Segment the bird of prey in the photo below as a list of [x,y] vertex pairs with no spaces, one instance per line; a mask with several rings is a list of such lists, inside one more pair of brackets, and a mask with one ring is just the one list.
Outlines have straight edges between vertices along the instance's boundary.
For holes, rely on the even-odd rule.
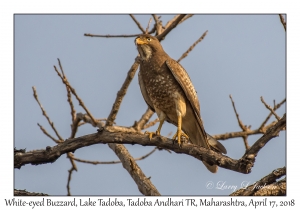
[[[179,146],[181,144],[181,135],[183,135],[182,130],[187,135],[192,143],[219,152],[227,154],[224,146],[216,140],[210,137],[208,140],[200,115],[200,106],[196,92],[191,80],[186,71],[178,62],[173,59],[165,52],[157,38],[148,34],[144,34],[138,36],[135,40],[140,57],[140,70],[138,76],[139,85],[144,99],[151,110],[157,113],[160,123],[156,132],[149,133],[150,140],[153,134],[160,135],[160,131],[165,120],[177,126],[177,131],[173,139],[177,138]],[[218,168],[217,165],[211,165],[205,162],[202,163],[213,173],[216,173]]]

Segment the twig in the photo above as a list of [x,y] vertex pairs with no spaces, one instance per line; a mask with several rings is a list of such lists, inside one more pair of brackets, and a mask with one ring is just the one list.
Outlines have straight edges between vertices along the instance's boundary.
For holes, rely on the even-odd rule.
[[178,25],[181,20],[185,17],[185,14],[181,14],[183,15],[179,15],[173,23],[160,34],[157,37],[157,39],[161,41],[162,40],[163,40],[168,33]]
[[152,15],[153,17],[155,22],[156,34],[157,35],[161,34],[163,30],[162,22],[157,15],[153,14]]
[[239,114],[237,112],[234,101],[233,100],[231,95],[229,95],[229,96],[231,100],[234,111],[239,125],[242,130],[245,131],[247,130],[247,128],[242,122],[239,117]]
[[143,130],[148,128],[154,125],[158,122],[159,122],[159,120],[157,117],[155,120],[151,121],[143,126],[141,130]]
[[261,179],[255,183],[251,185],[246,188],[240,189],[229,195],[232,196],[250,196],[255,194],[258,190],[263,188],[264,187],[265,187],[269,189],[271,188],[267,186],[273,183],[278,179],[285,175],[286,175],[286,167],[282,167],[284,168],[279,168],[273,171],[269,174]]
[[[267,122],[273,114],[272,113],[271,111],[268,116],[266,118],[261,125],[259,129],[262,130],[263,130],[264,127]],[[281,102],[276,105],[274,105],[273,110],[275,111],[281,107],[281,105],[285,103],[286,101],[286,99],[283,99]]]
[[110,113],[108,117],[107,118],[106,125],[104,126],[112,126],[114,121],[115,121],[117,113],[118,113],[121,103],[124,97],[131,82],[138,68],[139,64],[136,60],[133,65],[131,67],[127,74],[127,76],[120,90],[118,91],[117,96],[114,103]]
[[263,104],[264,104],[266,108],[270,110],[273,115],[274,115],[279,122],[280,118],[275,112],[264,100],[262,96],[261,95],[261,100]]
[[188,53],[191,52],[196,45],[203,40],[206,35],[208,31],[205,31],[199,39],[191,46],[190,45],[189,49],[176,61],[179,62],[187,56],[188,56]]
[[86,112],[92,120],[93,124],[97,124],[96,120],[94,118],[87,108],[84,104],[80,97],[77,94],[75,90],[70,84],[67,79],[66,77],[65,79],[57,69],[55,65],[54,68],[58,75],[62,80],[63,83],[67,86],[68,86],[73,95],[75,96],[79,103],[79,104]]
[[108,35],[110,34],[104,35],[100,35],[85,33],[84,36],[94,37],[109,38],[120,38],[120,37],[124,38],[135,37],[140,35],[142,34],[138,34],[124,35]]
[[63,140],[58,140],[51,136],[39,123],[37,123],[40,128],[44,134],[50,138],[55,142],[58,144],[59,143],[63,142]]
[[33,85],[32,90],[33,88],[34,97],[39,105],[41,109],[43,114],[46,118],[48,122],[56,134],[60,141],[61,139],[63,142],[63,139],[59,134],[55,127],[53,122],[51,121],[46,112],[42,106],[38,98],[37,91],[36,93],[36,89]]
[[148,34],[148,29],[149,31],[150,24],[152,20],[152,18],[150,18],[146,29],[145,33]]
[[66,195],[71,196],[70,184],[72,176],[72,172],[76,169],[73,167],[69,170],[68,169],[69,174],[68,177],[67,188],[68,194]]
[[[84,160],[74,157],[73,158],[74,160],[79,162],[93,164],[93,165],[102,164],[117,164],[122,162],[120,160],[116,161],[92,161]],[[133,159],[136,161],[139,161],[144,159],[148,157],[155,152],[157,148],[156,147],[148,153],[138,158]]]
[[134,16],[135,15],[130,14],[130,18],[131,17],[138,27],[143,33],[144,35],[146,32],[141,25],[136,19]]
[[[66,85],[67,95],[67,100],[70,106],[71,112],[72,122],[74,122],[76,116],[76,112],[72,101],[70,88]],[[61,64],[60,59],[58,59],[59,66],[62,73],[64,79],[66,79],[66,75],[64,73],[63,68]]]
[[132,127],[136,129],[138,131],[142,130],[142,129],[145,125],[150,119],[153,115],[154,113],[151,109],[147,108],[146,112],[142,115],[141,119],[137,122],[135,121],[134,125]]
[[193,14],[188,14],[190,15],[186,15],[179,23],[180,24],[189,18],[193,16]]
[[[176,15],[170,20],[169,20],[163,28],[165,28],[165,29],[169,27],[179,16],[180,15]],[[184,18],[180,21],[181,22]],[[179,24],[179,23],[178,22],[178,24]]]
[[[249,128],[243,124],[239,117],[239,115],[236,109],[235,104],[231,95],[229,95],[229,96],[231,100],[234,111],[239,125],[242,130],[246,132],[248,131],[250,127]],[[245,148],[247,151],[250,148],[249,145],[247,138],[247,136],[244,136],[242,137],[244,142]]]
[[280,20],[286,32],[286,23],[282,14],[279,14]]
[[242,159],[253,159],[254,162],[254,160],[260,150],[273,138],[277,136],[282,129],[286,127],[286,114],[284,114],[282,118],[273,126],[268,129],[264,135],[251,146],[249,150],[247,150]]

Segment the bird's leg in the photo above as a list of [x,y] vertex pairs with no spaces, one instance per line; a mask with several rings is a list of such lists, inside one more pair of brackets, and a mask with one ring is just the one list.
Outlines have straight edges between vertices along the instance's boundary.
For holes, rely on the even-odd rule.
[[178,137],[177,138],[178,142],[180,148],[181,146],[181,138],[182,132],[181,128],[182,122],[182,116],[180,112],[177,112],[178,120],[177,132],[176,133],[177,135],[175,135],[175,139],[173,135],[173,138],[174,142],[176,138],[176,136]]
[[151,141],[153,134],[160,135],[160,133],[161,129],[166,117],[165,113],[161,112],[163,111],[157,110],[156,111],[160,121],[158,128],[156,131],[157,132],[150,132],[146,131],[145,134],[149,134],[149,138]]

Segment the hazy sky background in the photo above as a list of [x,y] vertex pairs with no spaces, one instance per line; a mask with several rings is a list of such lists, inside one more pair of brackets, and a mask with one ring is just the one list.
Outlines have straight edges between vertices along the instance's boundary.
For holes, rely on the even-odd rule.
[[[33,96],[32,86],[36,87],[40,101],[61,135],[67,139],[70,135],[71,116],[65,88],[52,66],[57,64],[57,57],[61,60],[65,72],[71,84],[94,116],[98,118],[107,118],[119,90],[137,54],[134,38],[94,38],[82,36],[85,33],[102,34],[135,34],[141,32],[129,15],[14,15],[14,22],[14,109],[14,146],[18,149],[34,150],[54,146],[54,142],[42,133],[36,123],[43,125],[51,135],[55,136]],[[278,15],[195,15],[174,29],[162,43],[165,50],[172,58],[177,59],[208,29],[208,34],[181,63],[188,72],[197,91],[201,107],[201,115],[206,131],[212,135],[241,130],[238,125],[229,97],[231,93],[243,124],[251,125],[253,129],[257,129],[269,113],[260,100],[261,95],[269,105],[273,105],[273,100],[280,103],[286,96],[286,35]],[[162,151],[157,151],[148,158],[137,163],[162,195],[229,195],[233,189],[217,189],[217,184],[229,187],[236,186],[238,190],[243,182],[252,184],[275,169],[286,165],[286,133],[281,131],[280,136],[270,141],[258,154],[255,164],[250,174],[243,174],[220,168],[217,174],[211,174],[200,161],[190,156]],[[71,184],[71,195],[141,195],[134,181],[121,164],[103,165],[94,165],[77,163],[78,171],[73,173]],[[63,154],[55,163],[35,166],[27,165],[14,172],[14,188],[54,195],[67,195],[66,187],[70,162]],[[147,107],[140,92],[136,74],[123,101],[116,119],[117,125],[130,126],[146,111]],[[108,146],[99,144],[77,150],[74,155],[80,159],[103,161],[117,160],[117,156]],[[242,137],[220,142],[226,146],[230,158],[239,159],[245,152]],[[148,147],[125,145],[133,157],[140,157],[154,148]],[[79,128],[77,136],[95,133],[97,129],[89,125],[85,125]],[[151,15],[135,15],[145,29]],[[165,136],[177,128],[165,122],[161,133]],[[247,140],[251,146],[261,135],[254,135]],[[74,97],[73,101],[77,112],[84,112]],[[174,15],[162,15],[164,25]],[[277,112],[280,117],[286,112],[284,104]],[[206,184],[211,181],[215,184],[213,189],[207,189]],[[149,130],[156,131],[158,124]]]

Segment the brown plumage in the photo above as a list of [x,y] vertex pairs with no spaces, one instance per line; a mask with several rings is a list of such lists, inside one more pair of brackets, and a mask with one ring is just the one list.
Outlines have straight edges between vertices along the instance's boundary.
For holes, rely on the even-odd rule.
[[[175,138],[177,137],[179,145],[181,144],[180,138],[182,134],[181,129],[187,134],[192,143],[209,149],[213,149],[219,152],[226,153],[226,150],[222,144],[212,138],[207,138],[200,115],[200,106],[195,89],[185,69],[176,61],[169,57],[167,53],[163,49],[158,39],[150,35],[146,34],[137,37],[135,41],[141,58],[139,75],[138,76],[139,83],[143,97],[150,109],[156,112],[159,118],[160,122],[159,126],[156,132],[159,136],[163,122],[166,120],[178,127]],[[213,173],[217,172],[218,167],[215,165],[210,165],[205,162],[202,163]],[[151,138],[153,133],[149,133]]]

